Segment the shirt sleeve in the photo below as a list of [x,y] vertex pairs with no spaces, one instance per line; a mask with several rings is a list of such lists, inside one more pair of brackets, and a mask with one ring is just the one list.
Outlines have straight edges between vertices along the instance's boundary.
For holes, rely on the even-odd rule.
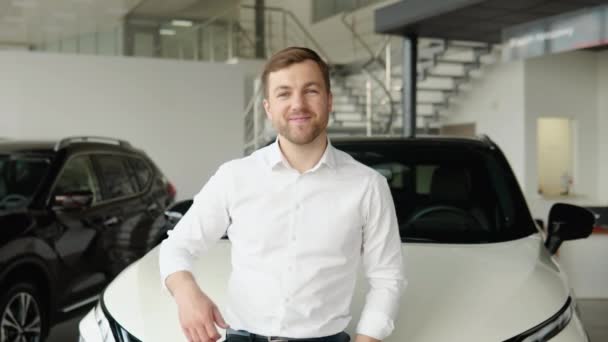
[[370,288],[366,296],[365,303],[357,328],[357,333],[382,340],[389,336],[394,329],[394,324],[400,304],[401,293],[405,288],[406,283],[402,250],[394,204],[386,179],[379,174],[371,180],[366,199],[366,205],[368,209],[366,223],[363,230],[363,247],[362,254],[364,274],[369,283]]
[[168,238],[163,241],[160,247],[159,258],[159,263],[162,286],[166,289],[165,281],[168,276],[178,271],[192,271],[192,265],[195,259],[215,244],[225,234],[230,222],[230,217],[228,201],[229,173],[225,164],[213,175],[198,194],[193,198],[193,204],[172,230],[168,232]]

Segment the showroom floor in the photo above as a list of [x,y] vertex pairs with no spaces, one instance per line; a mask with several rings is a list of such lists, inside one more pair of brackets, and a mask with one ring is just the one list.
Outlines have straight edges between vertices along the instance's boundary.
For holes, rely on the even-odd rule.
[[603,342],[608,341],[608,299],[579,299],[577,301],[580,309],[583,322],[592,342]]
[[[581,311],[582,319],[591,339],[591,342],[604,342],[608,341],[608,299],[579,299],[578,301]],[[56,326],[51,332],[50,336],[47,342],[55,342],[78,341],[77,325],[80,318],[76,318]]]

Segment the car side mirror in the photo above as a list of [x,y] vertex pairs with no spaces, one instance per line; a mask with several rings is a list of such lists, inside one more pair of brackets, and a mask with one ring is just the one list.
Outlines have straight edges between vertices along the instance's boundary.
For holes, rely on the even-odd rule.
[[549,215],[547,230],[547,238],[544,244],[552,254],[556,253],[563,241],[587,238],[592,232],[595,220],[595,217],[591,211],[581,207],[573,205],[561,203],[555,203],[551,209]]
[[53,200],[53,208],[72,210],[77,209],[84,209],[88,208],[92,204],[94,196],[91,191],[71,191],[73,192],[58,193],[54,195]]

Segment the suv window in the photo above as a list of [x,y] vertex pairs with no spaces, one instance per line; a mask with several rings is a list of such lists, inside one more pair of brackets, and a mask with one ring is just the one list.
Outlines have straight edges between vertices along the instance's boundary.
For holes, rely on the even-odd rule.
[[18,207],[24,205],[28,202],[35,193],[46,175],[49,167],[49,160],[44,158],[21,156],[0,155],[0,209],[7,207]]
[[148,186],[152,176],[152,171],[150,167],[147,162],[142,159],[138,158],[129,158],[131,163],[132,168],[134,171],[137,182],[139,186],[139,189],[143,189]]
[[375,169],[387,178],[395,205],[400,231],[402,238],[409,241],[459,243],[476,243],[505,241],[529,235],[536,232],[518,185],[506,161],[499,152],[480,147],[462,145],[454,146],[391,144],[377,144],[336,145],[361,162]]
[[93,203],[99,202],[101,198],[99,184],[93,172],[90,160],[88,156],[82,155],[69,159],[63,169],[56,183],[54,193],[57,194],[73,193],[85,191],[89,191],[93,193]]
[[103,181],[104,187],[104,200],[110,200],[135,194],[137,192],[136,187],[130,175],[130,170],[127,164],[127,157],[111,155],[95,155]]

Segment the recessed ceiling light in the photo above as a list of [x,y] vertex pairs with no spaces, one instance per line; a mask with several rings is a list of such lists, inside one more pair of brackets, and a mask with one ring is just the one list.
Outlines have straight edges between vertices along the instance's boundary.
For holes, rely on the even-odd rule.
[[192,27],[193,23],[192,21],[184,20],[172,20],[171,23],[173,26],[182,27]]
[[159,33],[162,35],[164,35],[171,36],[176,34],[176,31],[171,29],[160,29]]

